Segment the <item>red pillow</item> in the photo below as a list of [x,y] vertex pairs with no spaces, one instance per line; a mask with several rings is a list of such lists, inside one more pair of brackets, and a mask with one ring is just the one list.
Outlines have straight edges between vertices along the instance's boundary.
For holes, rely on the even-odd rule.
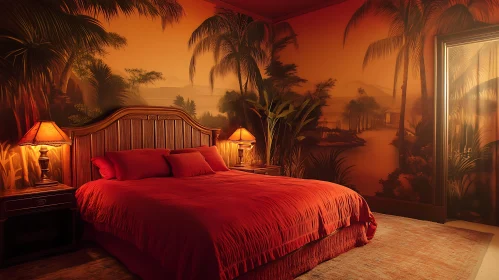
[[219,153],[217,147],[215,146],[207,147],[209,146],[200,146],[202,147],[193,148],[189,148],[177,150],[173,150],[172,149],[171,154],[179,154],[186,153],[199,152],[203,155],[210,166],[214,171],[229,171],[223,159]]
[[215,174],[215,173],[200,152],[190,152],[188,153],[173,154],[165,156],[165,157],[170,164],[172,169],[173,176],[177,178],[184,177],[191,177],[195,176],[211,174]]
[[171,150],[165,149],[138,149],[134,150],[131,150],[115,152],[107,152],[106,155],[113,164],[116,174],[116,178],[119,180],[134,180],[153,177],[165,177],[171,174],[170,168],[163,156],[168,155]]
[[113,163],[107,158],[103,156],[99,156],[91,159],[92,164],[94,164],[99,170],[99,172],[103,179],[113,179],[117,176],[116,175]]

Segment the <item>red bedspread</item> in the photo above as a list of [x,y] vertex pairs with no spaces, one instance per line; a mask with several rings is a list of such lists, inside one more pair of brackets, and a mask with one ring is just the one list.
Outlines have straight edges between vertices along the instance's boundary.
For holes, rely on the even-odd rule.
[[97,230],[107,232],[133,244],[140,250],[158,260],[168,273],[164,279],[230,279],[285,255],[312,241],[317,240],[353,223],[365,223],[368,235],[359,237],[358,244],[363,245],[375,235],[376,223],[365,200],[355,192],[343,186],[321,181],[259,175],[234,171],[228,171],[210,175],[185,178],[152,178],[133,181],[98,180],[83,185],[76,193],[77,201],[83,220],[92,224]]

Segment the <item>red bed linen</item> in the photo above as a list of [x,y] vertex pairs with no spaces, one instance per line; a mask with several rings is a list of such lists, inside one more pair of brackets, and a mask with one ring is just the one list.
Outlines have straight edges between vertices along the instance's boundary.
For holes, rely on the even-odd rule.
[[141,251],[154,258],[166,269],[164,279],[231,279],[262,265],[282,257],[310,242],[325,237],[338,229],[354,223],[363,223],[366,227],[366,236],[360,239],[364,243],[374,235],[376,224],[367,204],[361,196],[348,188],[327,182],[280,177],[274,177],[234,171],[227,171],[210,175],[182,178],[150,178],[132,181],[96,180],[83,185],[77,192],[76,196],[82,219],[92,224],[96,230],[109,233],[132,244]]

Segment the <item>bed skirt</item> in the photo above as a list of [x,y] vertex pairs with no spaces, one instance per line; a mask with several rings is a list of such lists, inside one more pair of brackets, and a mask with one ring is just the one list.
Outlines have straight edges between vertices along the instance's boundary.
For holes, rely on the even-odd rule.
[[[345,228],[338,230],[332,234],[321,239],[310,243],[291,253],[279,259],[266,264],[235,278],[239,280],[285,280],[292,279],[310,270],[319,264],[325,261],[333,258],[351,249],[368,243],[366,236],[366,223],[357,223]],[[159,262],[147,254],[139,250],[134,246],[127,242],[104,232],[96,231],[90,224],[86,224],[84,238],[95,242],[120,261],[133,273],[145,280],[158,280],[167,279],[163,276],[168,274],[162,268]]]

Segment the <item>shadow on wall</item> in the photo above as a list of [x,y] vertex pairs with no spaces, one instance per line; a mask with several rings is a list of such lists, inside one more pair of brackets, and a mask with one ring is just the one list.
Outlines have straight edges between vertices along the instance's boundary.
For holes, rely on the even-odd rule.
[[[217,142],[217,147],[219,152],[227,165],[229,167],[236,165],[238,158],[238,144],[230,141],[225,140],[221,140]],[[260,158],[259,153],[255,150],[258,150],[254,147],[248,150],[244,150],[243,160],[244,164],[251,165],[255,165],[260,164],[264,162],[264,160]]]
[[[7,142],[2,142],[0,145],[0,189],[6,190],[18,188],[22,188],[33,185],[39,178],[39,174],[40,172],[38,159],[40,146],[13,146]],[[49,176],[51,180],[61,181],[62,177],[61,159],[62,151],[62,147],[54,147],[48,146],[49,168],[50,171]]]

